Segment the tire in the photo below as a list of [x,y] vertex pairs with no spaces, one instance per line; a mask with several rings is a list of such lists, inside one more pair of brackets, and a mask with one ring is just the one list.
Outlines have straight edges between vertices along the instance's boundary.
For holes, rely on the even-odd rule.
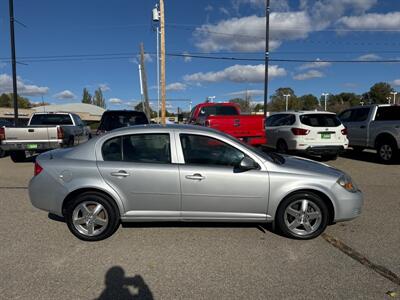
[[[78,238],[85,241],[99,241],[109,237],[118,229],[120,222],[120,217],[118,209],[112,200],[100,193],[92,192],[87,192],[77,196],[67,207],[65,215],[66,222],[70,231]],[[99,211],[96,213],[96,208]]]
[[376,149],[379,160],[383,163],[389,164],[390,163],[394,162],[395,159],[398,154],[398,150],[396,145],[395,142],[389,139],[383,139],[378,142],[377,145]]
[[277,152],[283,154],[289,153],[288,152],[288,147],[286,142],[285,141],[281,139],[282,140],[278,140],[276,147]]
[[74,137],[71,137],[68,142],[68,147],[74,147]]
[[2,158],[6,156],[7,154],[8,153],[4,150],[0,148],[0,158]]
[[[304,240],[316,238],[318,236],[324,231],[328,224],[329,216],[329,212],[324,200],[314,193],[305,192],[303,193],[296,193],[283,200],[279,206],[275,220],[277,228],[284,235],[291,238]],[[302,206],[305,199],[307,202],[307,213],[303,214],[302,210]],[[292,229],[291,225],[295,226]]]
[[26,156],[25,151],[12,151],[11,153],[10,151],[10,156],[12,161],[16,163],[19,162],[24,162],[26,160]]
[[337,160],[336,159],[338,158],[338,154],[331,154],[327,155],[322,155],[321,157],[323,161]]

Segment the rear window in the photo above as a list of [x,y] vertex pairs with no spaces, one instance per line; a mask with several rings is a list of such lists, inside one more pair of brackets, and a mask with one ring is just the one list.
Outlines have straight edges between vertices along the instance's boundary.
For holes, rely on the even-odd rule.
[[118,128],[131,126],[138,125],[149,124],[148,120],[146,116],[143,112],[129,111],[125,111],[121,112],[118,111],[114,112],[105,112],[102,117],[101,123],[98,130],[110,131]]
[[305,125],[315,127],[336,127],[340,125],[342,125],[341,124],[340,120],[335,116],[337,115],[329,114],[305,114],[300,116],[300,122]]
[[238,112],[236,108],[232,106],[204,106],[206,107],[202,107],[199,113],[199,116],[220,115],[238,115]]
[[70,115],[66,114],[34,114],[30,122],[30,125],[38,126],[42,125],[46,126],[47,125],[51,126],[52,125],[73,125],[72,119],[71,119]]
[[400,106],[392,106],[388,107],[379,107],[376,114],[375,120],[378,121],[399,121],[400,119]]

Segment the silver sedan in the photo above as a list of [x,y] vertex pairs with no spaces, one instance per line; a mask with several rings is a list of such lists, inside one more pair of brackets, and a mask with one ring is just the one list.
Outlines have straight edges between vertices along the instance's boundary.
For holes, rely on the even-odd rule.
[[55,150],[41,154],[36,160],[35,173],[29,184],[29,193],[32,204],[39,209],[64,217],[71,232],[81,240],[96,241],[109,237],[115,232],[121,222],[188,221],[258,222],[273,222],[281,233],[291,238],[308,239],[316,237],[323,232],[328,224],[352,219],[360,215],[363,202],[362,194],[349,176],[341,171],[324,164],[300,158],[262,152],[218,131],[194,126],[160,125],[146,125],[115,130],[74,148]]

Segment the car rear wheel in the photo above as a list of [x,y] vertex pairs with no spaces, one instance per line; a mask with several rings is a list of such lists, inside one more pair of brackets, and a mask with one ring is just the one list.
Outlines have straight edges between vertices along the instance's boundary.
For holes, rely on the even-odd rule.
[[389,163],[393,162],[396,156],[397,150],[398,150],[394,142],[389,140],[383,140],[378,143],[377,148],[377,153],[379,158],[381,162],[385,163]]
[[279,140],[277,143],[277,144],[276,148],[278,153],[280,153],[284,154],[288,152],[288,147],[285,141],[283,140]]
[[328,223],[329,217],[329,212],[326,204],[320,197],[312,193],[297,193],[283,200],[278,209],[276,217],[276,223],[277,227],[285,236],[297,239],[301,239],[305,240],[314,238],[320,235],[325,229]]
[[102,240],[110,236],[115,232],[119,225],[120,221],[118,210],[113,204],[112,200],[99,193],[90,192],[79,195],[68,205],[65,217],[69,230],[77,237],[82,240],[89,241],[97,241]]

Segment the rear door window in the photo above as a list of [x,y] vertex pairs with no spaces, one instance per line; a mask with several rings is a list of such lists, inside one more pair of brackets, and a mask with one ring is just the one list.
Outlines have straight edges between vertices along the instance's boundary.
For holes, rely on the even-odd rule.
[[390,106],[386,107],[379,107],[376,114],[375,120],[378,121],[399,121],[400,119],[400,106]]
[[163,163],[161,164],[171,163],[170,139],[169,134],[136,134],[132,135],[128,135],[116,137],[106,141],[102,147],[103,161],[120,161],[142,163]]
[[336,127],[340,125],[341,125],[341,121],[333,114],[305,114],[300,116],[300,122],[305,125],[313,127]]

